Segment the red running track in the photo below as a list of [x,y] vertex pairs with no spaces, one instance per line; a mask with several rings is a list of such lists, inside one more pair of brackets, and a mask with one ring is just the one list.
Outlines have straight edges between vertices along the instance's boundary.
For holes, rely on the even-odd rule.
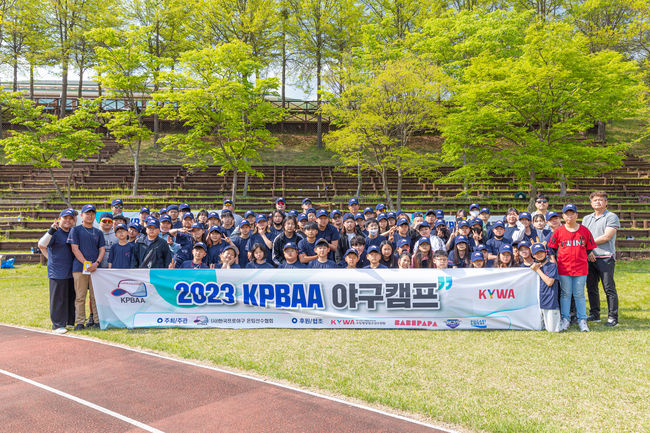
[[138,431],[191,432],[428,432],[441,433],[445,431],[416,422],[277,385],[216,370],[92,341],[0,325],[0,430],[10,432],[134,432]]

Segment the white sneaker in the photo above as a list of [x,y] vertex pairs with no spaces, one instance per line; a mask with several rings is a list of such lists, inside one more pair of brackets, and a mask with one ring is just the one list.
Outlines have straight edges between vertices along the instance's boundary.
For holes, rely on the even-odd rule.
[[579,320],[578,323],[579,330],[582,332],[588,332],[590,331],[587,324],[587,321],[583,319],[584,320]]
[[58,328],[53,331],[54,333],[62,335],[68,332],[67,328],[63,327],[59,328]]
[[559,331],[562,332],[568,330],[570,325],[570,321],[568,319],[564,318],[562,318]]

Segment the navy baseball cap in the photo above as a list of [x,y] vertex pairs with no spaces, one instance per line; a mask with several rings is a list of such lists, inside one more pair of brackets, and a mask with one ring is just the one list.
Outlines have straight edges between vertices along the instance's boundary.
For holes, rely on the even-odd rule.
[[366,207],[363,212],[364,214],[373,213],[374,213],[374,209],[371,207]]
[[276,204],[281,203],[285,203],[286,205],[286,200],[282,197],[278,197],[275,202]]
[[422,243],[426,243],[430,244],[430,238],[426,236],[422,236],[424,237],[420,237],[419,241],[420,245]]
[[73,210],[75,209],[70,208],[66,208],[60,212],[59,217],[72,216],[76,216],[76,211]]
[[256,216],[256,222],[264,221],[268,221],[268,219],[266,215],[264,214],[260,214]]
[[305,212],[305,214],[314,213],[315,215],[316,211],[314,208],[308,208]]
[[444,219],[444,212],[441,210],[435,210],[435,214],[436,218],[440,219]]
[[96,209],[94,205],[90,204],[86,204],[88,205],[84,205],[81,210],[81,213],[94,212],[96,213]]
[[343,216],[343,221],[352,220],[354,220],[354,215],[351,213],[345,213]]
[[551,211],[547,213],[546,218],[547,221],[554,217],[559,217],[558,213],[554,211]]
[[405,212],[403,210],[399,210],[395,213],[396,217],[400,217],[401,215],[405,215]]
[[201,223],[194,223],[193,225],[192,223],[191,230],[198,228],[199,229],[204,229],[204,225]]
[[202,249],[207,252],[207,246],[202,242],[198,242],[194,244],[193,249],[201,248]]
[[127,226],[123,224],[119,224],[115,226],[114,231],[117,232],[119,230],[128,230]]
[[250,210],[249,210],[245,212],[244,217],[244,218],[248,218],[250,216],[256,217],[256,213],[254,211]]
[[487,213],[489,216],[490,212],[490,209],[486,207],[482,208],[481,208],[479,213]]
[[547,251],[545,245],[541,243],[534,243],[531,248],[531,252],[533,255],[540,251],[548,252]]
[[410,248],[410,243],[407,239],[401,238],[397,243],[397,248],[400,248],[405,245],[409,245]]
[[329,217],[329,213],[324,209],[319,209],[316,213],[317,218],[325,216],[325,217]]
[[468,227],[470,226],[468,222],[465,220],[461,220],[458,224],[459,229],[461,227]]
[[364,214],[360,212],[358,212],[357,214],[356,212],[355,219],[357,220],[362,219],[360,220],[365,220]]
[[329,242],[324,238],[320,238],[315,242],[315,246],[324,245],[322,244],[329,246]]
[[163,215],[162,217],[161,215],[160,222],[167,221],[165,222],[170,222],[171,224],[172,220],[171,217],[168,215]]
[[367,255],[374,252],[380,254],[381,254],[379,247],[376,245],[372,245],[370,246],[369,246],[366,253]]
[[401,219],[397,220],[396,225],[398,226],[406,224],[408,225],[408,220],[405,218],[399,218]]
[[220,219],[218,212],[213,211],[208,213],[208,219],[214,218],[219,219]]
[[283,251],[287,249],[292,248],[296,250],[298,249],[297,245],[293,242],[289,242],[284,246]]
[[120,214],[116,214],[118,215],[113,215],[113,221],[124,221],[125,225],[129,219],[127,219],[124,215]]
[[179,209],[178,205],[174,204],[172,204],[167,206],[167,211],[175,210],[178,211]]
[[128,226],[128,228],[132,228],[139,232],[142,230],[142,226],[140,224],[136,223],[129,223]]
[[414,217],[412,218],[420,217],[424,217],[424,216],[423,212],[419,211],[415,211],[417,212],[414,212],[412,216]]
[[359,205],[359,203],[357,199],[355,198],[351,198],[348,202],[348,206],[357,205]]
[[376,205],[375,209],[376,211],[380,211],[386,209],[386,205],[384,203],[380,203]]
[[235,246],[228,244],[227,244],[222,251],[222,253],[226,251],[227,250],[232,250],[235,254],[236,257],[239,253],[239,251]]
[[436,228],[440,226],[445,226],[446,224],[444,220],[440,219],[437,219],[434,224],[434,228]]
[[294,210],[290,210],[288,213],[289,216],[294,216],[295,218],[298,214],[298,211]]
[[499,248],[499,253],[512,253],[513,251],[513,249],[511,245],[507,244],[502,244]]
[[189,218],[194,219],[194,216],[192,212],[187,212],[183,214],[183,219],[185,219]]
[[572,211],[577,213],[577,209],[575,205],[573,204],[566,204],[563,208],[562,212],[565,213],[569,211]]
[[380,213],[377,217],[377,221],[383,220],[387,220],[387,215],[384,213]]
[[113,207],[118,206],[122,207],[123,205],[123,201],[120,199],[113,199],[111,203],[112,208]]
[[228,197],[224,197],[223,202],[224,206],[226,204],[233,204],[233,203],[232,199]]
[[159,213],[162,215],[167,214],[168,209],[165,207],[166,208],[161,208]]
[[494,223],[492,227],[493,229],[498,227],[505,228],[504,222],[500,220]]
[[431,227],[429,223],[426,221],[421,222],[418,226],[418,230],[422,228],[423,227],[429,227],[429,228]]
[[149,208],[145,207],[144,207],[138,212],[141,213],[150,213],[150,212]]
[[231,210],[227,209],[223,209],[221,212],[221,217],[228,215],[233,216],[233,214]]
[[523,219],[524,218],[530,220],[532,220],[531,214],[528,212],[521,212],[519,215],[519,220]]
[[340,216],[341,216],[341,211],[337,209],[335,209],[330,213],[330,217],[333,218],[337,215]]
[[471,261],[474,262],[481,260],[484,260],[484,257],[482,253],[478,252],[473,252],[471,255]]
[[463,235],[460,235],[455,238],[455,245],[456,245],[460,243],[464,243],[469,244],[469,241],[467,237]]
[[250,224],[248,220],[244,219],[241,222],[240,220],[239,227],[243,227],[244,225],[248,225],[250,228]]
[[425,214],[426,216],[430,215],[434,215],[437,213],[434,210],[430,209],[428,210],[427,210]]
[[305,198],[302,200],[302,204],[311,204],[312,202],[309,198]]
[[152,226],[157,227],[155,228],[160,228],[160,223],[157,219],[153,218],[151,218],[147,220],[146,225],[147,227]]
[[100,214],[100,221],[103,219],[110,219],[112,222],[113,218],[113,214],[110,212],[104,212]]
[[531,244],[529,240],[525,239],[524,239],[518,243],[518,248],[521,248],[522,246],[526,247],[531,248]]
[[349,248],[348,251],[347,249],[344,255],[344,258],[348,256],[349,254],[353,254],[357,256],[358,258],[359,254],[357,250],[353,248]]
[[212,232],[216,231],[221,234],[223,234],[223,231],[221,226],[215,225],[213,226],[211,226],[208,230],[208,234],[212,233]]
[[297,221],[305,221],[309,219],[305,213],[302,213],[297,216]]
[[470,211],[475,208],[480,210],[480,206],[476,203],[472,203],[469,207],[469,209]]
[[187,203],[181,203],[179,206],[179,210],[182,211],[186,210],[189,211],[191,210],[190,205]]
[[392,218],[394,219],[396,218],[396,214],[393,212],[388,212],[387,217],[388,219]]
[[478,225],[482,228],[483,226],[483,222],[480,218],[476,218],[472,220],[471,220],[470,224],[471,226]]
[[479,251],[488,250],[487,246],[484,244],[480,244],[476,247],[476,251]]

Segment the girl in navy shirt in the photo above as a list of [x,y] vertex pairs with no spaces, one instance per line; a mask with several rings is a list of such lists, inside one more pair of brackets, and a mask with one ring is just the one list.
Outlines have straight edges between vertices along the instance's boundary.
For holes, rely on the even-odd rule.
[[249,252],[252,256],[253,260],[249,262],[246,266],[246,268],[252,268],[256,269],[265,268],[274,268],[274,266],[267,261],[267,254],[265,248],[259,243],[255,243]]

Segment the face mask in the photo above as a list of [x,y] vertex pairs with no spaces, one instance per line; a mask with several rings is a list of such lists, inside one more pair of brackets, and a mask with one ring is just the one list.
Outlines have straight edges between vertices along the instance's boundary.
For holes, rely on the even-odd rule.
[[478,217],[479,213],[480,212],[476,210],[472,210],[471,212],[470,210],[470,215],[474,218]]
[[378,233],[378,229],[370,229],[369,231],[369,235],[374,236],[376,236]]

